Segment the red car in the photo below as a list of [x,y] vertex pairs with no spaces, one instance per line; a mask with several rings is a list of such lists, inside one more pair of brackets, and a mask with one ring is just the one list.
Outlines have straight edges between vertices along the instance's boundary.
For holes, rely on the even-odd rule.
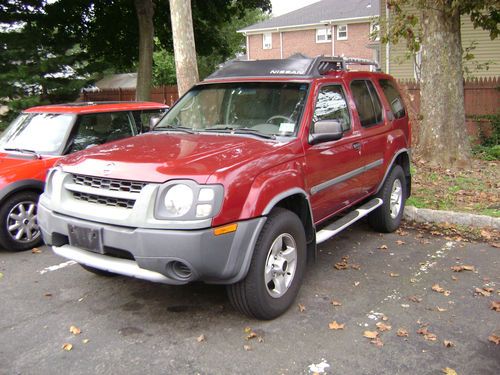
[[42,240],[36,219],[37,213],[37,201],[44,188],[44,183],[47,172],[61,156],[99,144],[135,135],[149,130],[150,117],[161,115],[167,110],[167,106],[159,103],[147,102],[99,102],[97,103],[75,103],[34,107],[26,110],[19,115],[3,133],[0,138],[0,245],[8,250],[17,251],[29,249],[39,244]]
[[262,319],[272,319],[283,313],[294,301],[306,270],[306,258],[315,255],[317,246],[364,216],[377,231],[390,232],[398,229],[411,185],[409,157],[411,132],[406,109],[393,77],[380,72],[352,71],[346,67],[350,63],[367,64],[371,62],[319,56],[314,59],[291,58],[283,60],[237,61],[226,65],[186,93],[168,112],[150,133],[68,156],[48,173],[46,189],[39,202],[39,224],[45,241],[59,255],[77,262],[87,270],[101,275],[120,274],[167,284],[183,284],[195,281],[227,285],[228,295],[234,307],[249,316]]

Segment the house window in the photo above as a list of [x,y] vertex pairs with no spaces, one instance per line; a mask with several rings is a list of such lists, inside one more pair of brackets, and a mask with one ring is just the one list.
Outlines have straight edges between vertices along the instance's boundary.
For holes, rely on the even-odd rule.
[[348,38],[348,32],[347,25],[338,25],[337,28],[337,40],[347,40]]
[[263,49],[272,49],[272,33],[264,33],[263,36]]
[[374,22],[370,24],[370,39],[374,41],[379,41],[380,39],[380,25],[378,22]]
[[325,43],[331,41],[332,37],[332,32],[330,27],[326,27],[324,28],[320,28],[316,29],[316,43]]

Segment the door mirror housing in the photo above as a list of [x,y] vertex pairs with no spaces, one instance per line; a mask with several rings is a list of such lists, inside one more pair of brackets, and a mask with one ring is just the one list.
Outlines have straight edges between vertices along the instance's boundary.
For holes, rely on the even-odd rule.
[[338,140],[343,137],[343,131],[341,123],[337,121],[327,120],[321,120],[313,123],[313,130],[310,135],[309,140],[310,144],[315,144],[325,142]]
[[149,120],[149,129],[150,131],[153,130],[156,125],[160,120],[163,117],[160,115],[154,115],[156,116],[151,116]]

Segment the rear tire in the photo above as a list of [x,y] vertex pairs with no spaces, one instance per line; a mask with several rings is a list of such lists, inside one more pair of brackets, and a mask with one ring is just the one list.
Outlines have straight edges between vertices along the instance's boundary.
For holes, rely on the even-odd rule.
[[300,288],[305,271],[307,258],[305,233],[303,225],[297,215],[290,211],[282,208],[275,208],[269,216],[262,230],[256,243],[248,274],[243,280],[235,284],[227,286],[228,296],[235,309],[250,317],[265,320],[273,319],[284,313],[291,305],[295,299]]
[[403,215],[407,195],[406,188],[406,179],[403,170],[400,165],[395,165],[391,170],[378,194],[375,196],[383,200],[383,204],[371,213],[369,214],[368,219],[370,225],[376,230],[380,232],[389,233],[395,231],[400,225]]
[[108,277],[113,277],[117,276],[117,274],[107,271],[102,270],[92,267],[82,264],[80,264],[81,267],[87,271],[97,275],[99,276]]
[[37,205],[39,197],[38,193],[31,191],[23,191],[15,194],[9,197],[0,207],[0,246],[9,251],[22,251],[31,249],[42,244],[42,238],[40,230],[36,221],[37,209]]

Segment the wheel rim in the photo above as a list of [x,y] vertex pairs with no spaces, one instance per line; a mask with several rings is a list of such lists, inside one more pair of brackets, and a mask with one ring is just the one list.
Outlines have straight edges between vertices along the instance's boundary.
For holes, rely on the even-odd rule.
[[402,204],[403,192],[401,181],[398,179],[396,179],[393,184],[391,192],[390,201],[390,215],[392,219],[394,219],[399,215],[401,208]]
[[37,210],[36,207],[36,203],[31,201],[23,201],[15,205],[10,211],[7,217],[7,231],[12,239],[13,240],[20,243],[28,243],[37,239],[40,235],[40,231],[36,219]]
[[297,264],[297,247],[294,239],[289,233],[285,233],[278,236],[274,241],[270,248],[268,253],[264,271],[264,276],[266,289],[270,296],[274,298],[280,298],[286,293],[292,283],[295,275]]

